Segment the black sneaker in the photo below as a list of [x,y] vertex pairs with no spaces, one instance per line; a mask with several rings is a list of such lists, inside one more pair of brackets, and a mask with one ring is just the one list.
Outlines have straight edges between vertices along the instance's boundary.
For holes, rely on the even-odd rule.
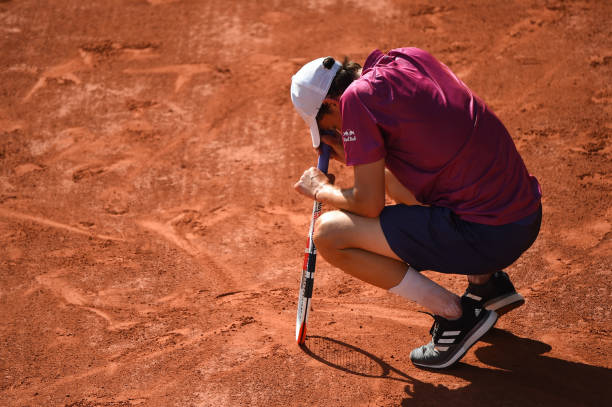
[[434,316],[434,322],[430,331],[432,338],[431,342],[413,350],[410,355],[411,362],[416,365],[421,367],[439,369],[449,367],[463,357],[466,352],[494,325],[497,319],[497,313],[479,307],[478,303],[466,297],[461,297],[463,313],[462,317],[456,320],[448,320],[440,316]]
[[492,275],[487,283],[480,285],[470,283],[463,296],[468,297],[480,303],[483,308],[494,311],[500,316],[524,304],[525,300],[521,294],[517,293],[506,272],[498,271]]

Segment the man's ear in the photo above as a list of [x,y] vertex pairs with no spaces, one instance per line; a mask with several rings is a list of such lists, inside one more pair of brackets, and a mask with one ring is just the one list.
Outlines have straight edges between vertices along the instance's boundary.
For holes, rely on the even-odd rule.
[[338,110],[339,108],[339,100],[337,99],[329,98],[325,98],[322,103],[326,103],[327,104],[335,110]]

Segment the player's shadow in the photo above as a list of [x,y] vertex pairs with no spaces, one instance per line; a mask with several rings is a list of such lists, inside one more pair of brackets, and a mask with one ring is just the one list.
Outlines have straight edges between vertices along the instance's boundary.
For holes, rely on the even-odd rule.
[[369,378],[385,378],[407,383],[404,388],[407,395],[398,405],[405,406],[440,406],[444,405],[463,406],[553,406],[557,407],[572,406],[599,406],[608,404],[612,396],[612,370],[606,368],[554,358],[543,354],[551,350],[549,344],[526,338],[522,338],[503,330],[493,328],[481,341],[490,345],[476,349],[475,354],[479,360],[490,367],[478,367],[460,363],[449,369],[435,370],[437,374],[454,376],[468,383],[464,387],[453,389],[441,385],[422,382],[395,368],[376,356],[357,347],[334,339],[323,337],[309,337],[303,350],[313,358],[331,367],[353,374]]
[[[607,404],[612,397],[612,370],[577,362],[573,362],[543,355],[552,349],[548,344],[527,338],[522,338],[501,329],[493,329],[480,340],[490,345],[478,348],[475,352],[476,358],[492,368],[483,368],[460,363],[453,368],[440,371],[440,374],[451,375],[469,382],[468,386],[458,389],[441,392],[437,387],[435,392],[438,400],[456,404],[458,400],[462,400],[458,405],[533,406],[599,406]],[[402,406],[425,405],[417,401],[427,390],[416,383],[411,390],[412,398],[407,398],[402,401]],[[592,343],[593,348],[599,345]]]

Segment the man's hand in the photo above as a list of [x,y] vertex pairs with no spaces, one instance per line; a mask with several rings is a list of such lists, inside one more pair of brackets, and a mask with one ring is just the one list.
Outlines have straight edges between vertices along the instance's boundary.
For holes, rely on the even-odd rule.
[[354,166],[354,177],[355,183],[353,187],[343,189],[333,186],[333,174],[327,176],[315,167],[306,170],[294,187],[299,193],[339,209],[348,211],[358,215],[373,218],[379,216],[385,205],[385,163],[384,158],[372,163]]
[[327,184],[333,184],[335,178],[333,174],[325,174],[316,167],[312,167],[305,171],[298,182],[293,186],[297,191],[302,194],[315,200],[316,193]]

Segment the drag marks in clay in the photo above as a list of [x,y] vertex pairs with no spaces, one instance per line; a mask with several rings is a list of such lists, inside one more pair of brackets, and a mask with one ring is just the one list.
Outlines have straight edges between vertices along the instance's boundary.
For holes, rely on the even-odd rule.
[[340,321],[349,321],[356,315],[364,317],[386,320],[403,328],[429,328],[431,325],[431,319],[426,315],[404,309],[372,304],[342,302],[339,304],[337,299],[325,300],[327,299],[319,299],[316,301],[317,313],[324,313],[328,315],[320,319],[334,319],[330,314],[338,315],[337,319]]
[[31,172],[43,170],[43,168],[38,165],[31,163],[27,163],[18,166],[14,168],[14,172],[17,177],[20,177]]
[[161,218],[167,217],[165,221],[149,219],[144,219],[136,222],[141,227],[161,237],[166,241],[190,255],[204,266],[203,271],[207,276],[210,284],[220,290],[226,289],[234,285],[231,271],[217,262],[219,255],[208,250],[208,244],[205,239],[207,228],[233,215],[233,211],[219,211],[206,217],[196,209],[184,209],[182,210],[169,210],[162,213]]
[[176,3],[180,1],[181,0],[146,0],[146,2],[152,5],[161,5],[165,4]]
[[423,27],[423,32],[434,32],[439,33],[445,31],[444,26],[445,25],[443,19],[446,14],[453,10],[453,6],[440,6],[422,5],[418,5],[410,11],[410,16],[413,18],[422,18],[426,21]]
[[[78,51],[78,56],[59,64],[45,69],[31,89],[26,94],[22,99],[23,103],[29,102],[36,93],[52,82],[62,85],[82,85],[83,83],[78,74],[82,72],[89,72],[96,69],[100,69],[99,61],[111,57],[119,57],[126,60],[131,61],[145,60],[151,58],[155,58],[160,55],[154,52],[158,45],[148,43],[138,44],[124,44],[114,43],[110,41],[105,41],[100,43],[83,45]],[[190,78],[192,74],[186,73],[177,80],[177,85],[182,85],[186,77]]]
[[10,219],[15,219],[28,221],[70,232],[98,239],[124,242],[126,239],[114,236],[103,234],[96,234],[89,231],[68,225],[49,219],[45,218],[21,213],[1,208],[0,209],[0,217],[4,217]]
[[[556,23],[560,18],[560,14],[558,11],[541,8],[534,8],[527,10],[528,16],[520,20],[510,27],[502,37],[498,39],[494,46],[489,52],[493,55],[498,55],[518,46],[523,43],[528,41],[541,30],[548,25]],[[538,64],[541,62],[530,56],[526,56],[518,55],[514,58],[521,64]]]
[[596,104],[607,106],[612,104],[612,90],[606,89],[607,90],[602,90],[598,91],[591,97],[591,101]]
[[103,173],[107,170],[106,166],[99,164],[92,163],[81,166],[74,169],[73,168],[72,179],[75,183],[77,183],[84,179],[97,176]]
[[143,220],[138,222],[140,226],[159,235],[172,244],[194,257],[198,257],[200,253],[197,247],[191,244],[187,239],[183,238],[176,234],[172,226],[164,223],[146,220]]
[[[185,327],[159,333],[136,343],[115,342],[108,350],[115,350],[114,354],[110,355],[105,364],[83,370],[77,373],[64,376],[53,381],[49,386],[54,389],[86,380],[90,381],[96,376],[109,377],[121,372],[121,374],[138,374],[139,370],[151,364],[167,363],[172,354],[187,352],[197,352],[197,346],[222,332],[230,332],[235,331],[235,327],[247,325],[252,322],[244,323],[244,319],[238,319],[226,325],[213,330],[204,330],[192,327]],[[122,397],[112,397],[113,402],[103,403],[104,397],[95,398],[95,404],[73,404],[78,406],[83,405],[123,405],[125,404],[113,404]],[[134,401],[124,405],[141,404],[147,400],[146,395],[142,394],[146,398],[134,397],[131,391],[132,396],[125,399]],[[36,390],[38,386],[31,386],[32,391]],[[199,374],[206,375],[202,370]]]
[[143,227],[156,233],[191,255],[196,256],[207,253],[205,238],[207,233],[207,229],[224,220],[232,216],[234,211],[220,210],[223,207],[219,207],[214,210],[209,211],[209,216],[205,216],[199,209],[183,209],[167,210],[162,212],[161,217],[169,217],[166,221],[160,222],[156,220],[142,220],[137,222]]
[[212,72],[212,68],[206,64],[186,64],[182,65],[175,65],[152,68],[143,68],[139,69],[135,68],[130,68],[123,71],[127,74],[170,74],[177,76],[175,83],[174,90],[177,93],[185,84],[191,80],[194,75],[205,74]]
[[[96,295],[85,294],[70,284],[61,277],[62,271],[53,273],[42,275],[36,277],[36,282],[42,286],[48,289],[56,296],[61,299],[67,304],[93,313],[102,318],[107,324],[107,329],[112,331],[128,329],[137,323],[137,321],[126,320],[122,321],[117,321],[112,317],[110,313],[94,305],[104,303],[104,298]],[[37,287],[32,287],[26,293],[26,295],[34,291]]]
[[70,60],[66,62],[49,68],[45,70],[36,83],[24,97],[22,101],[27,103],[37,91],[46,86],[50,80],[54,80],[59,84],[82,84],[81,80],[76,75],[77,72],[91,69],[93,62],[91,57],[92,56],[85,52],[81,52],[79,57]]
[[566,244],[590,252],[599,246],[604,244],[605,240],[609,240],[612,229],[611,224],[608,220],[602,219],[597,221],[585,223],[577,228],[561,231],[561,236]]

